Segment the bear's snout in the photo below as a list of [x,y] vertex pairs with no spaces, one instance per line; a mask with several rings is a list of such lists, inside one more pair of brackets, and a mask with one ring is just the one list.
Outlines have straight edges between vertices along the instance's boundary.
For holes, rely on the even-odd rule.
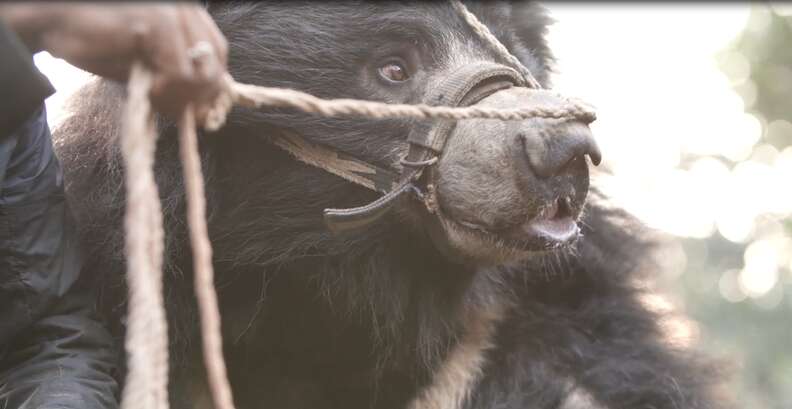
[[[538,118],[510,121],[479,119],[460,121],[453,130],[437,166],[437,184],[438,200],[442,215],[446,218],[446,230],[453,229],[468,231],[464,239],[470,241],[471,234],[481,236],[480,243],[493,243],[498,247],[517,248],[530,251],[554,248],[575,241],[579,232],[577,222],[583,208],[589,189],[588,157],[595,166],[601,162],[601,153],[587,124],[579,120],[570,118]],[[479,101],[476,106],[506,109],[534,106],[553,108],[565,105],[567,100],[549,91],[514,87],[499,91]],[[490,254],[491,250],[480,249],[475,253]],[[452,241],[454,234],[447,234]],[[470,245],[459,243],[466,248]]]

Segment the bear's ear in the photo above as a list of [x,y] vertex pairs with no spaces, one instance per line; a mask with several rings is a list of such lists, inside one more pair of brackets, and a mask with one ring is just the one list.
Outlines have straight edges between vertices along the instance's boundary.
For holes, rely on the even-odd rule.
[[548,27],[555,22],[545,7],[535,2],[515,0],[511,2],[512,6],[510,24],[517,41],[511,49],[514,54],[533,74],[543,86],[549,87],[549,78],[555,62],[554,56],[547,42]]

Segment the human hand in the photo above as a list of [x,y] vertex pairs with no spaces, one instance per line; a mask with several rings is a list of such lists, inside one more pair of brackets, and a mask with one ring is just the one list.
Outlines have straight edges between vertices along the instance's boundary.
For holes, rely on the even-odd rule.
[[153,82],[150,95],[154,109],[172,118],[177,118],[188,104],[192,104],[200,123],[221,91],[227,64],[228,43],[207,12],[198,5],[191,3],[47,3],[31,2],[27,3],[7,3],[0,5],[0,17],[22,40],[34,52],[44,50],[82,69],[104,77],[126,82],[133,62],[141,61],[153,72]]

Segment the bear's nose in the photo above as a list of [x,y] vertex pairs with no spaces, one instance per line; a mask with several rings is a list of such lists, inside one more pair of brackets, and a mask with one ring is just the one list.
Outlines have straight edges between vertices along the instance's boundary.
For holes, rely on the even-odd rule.
[[540,178],[547,178],[562,173],[565,167],[574,160],[584,158],[587,154],[595,166],[601,162],[601,153],[588,126],[577,121],[541,120],[520,127],[517,134],[518,143],[522,144],[522,150],[532,171]]

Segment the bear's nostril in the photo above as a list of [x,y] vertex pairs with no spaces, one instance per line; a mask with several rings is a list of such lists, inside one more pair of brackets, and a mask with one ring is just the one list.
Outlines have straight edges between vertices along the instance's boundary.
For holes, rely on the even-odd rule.
[[597,144],[593,140],[588,144],[590,145],[587,153],[591,159],[593,165],[597,166],[601,163],[602,159],[602,155],[600,150]]
[[523,129],[517,134],[521,146],[522,154],[529,164],[531,169],[537,177],[544,178],[550,177],[564,172],[588,155],[595,166],[600,164],[602,158],[601,153],[588,128],[555,128],[551,125],[544,127],[539,127],[532,129]]

